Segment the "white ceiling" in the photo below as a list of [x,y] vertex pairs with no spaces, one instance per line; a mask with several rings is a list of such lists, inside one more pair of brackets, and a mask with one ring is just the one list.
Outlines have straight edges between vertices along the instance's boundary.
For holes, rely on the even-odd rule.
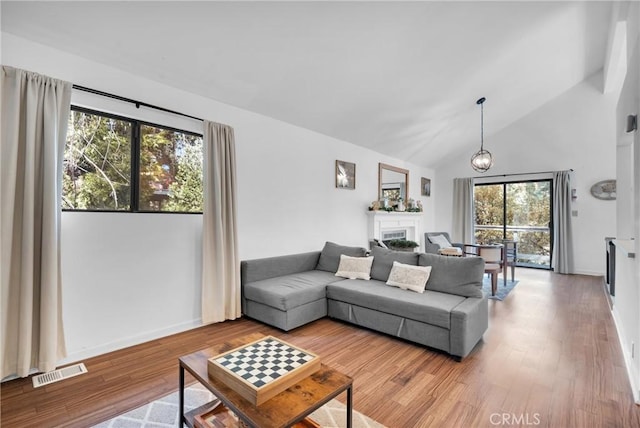
[[430,168],[453,156],[470,155],[479,145],[480,112],[475,100],[485,95],[485,141],[490,149],[490,136],[603,68],[611,11],[609,2],[222,2],[1,2],[2,30],[198,94],[306,128]]

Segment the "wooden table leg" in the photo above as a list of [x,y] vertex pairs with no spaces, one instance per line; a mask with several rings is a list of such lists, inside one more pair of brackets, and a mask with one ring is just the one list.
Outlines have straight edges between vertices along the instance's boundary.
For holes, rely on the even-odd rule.
[[491,272],[491,280],[492,292],[492,296],[495,296],[497,290],[498,274],[499,270],[495,270]]
[[507,255],[506,246],[503,246],[502,250],[503,280],[503,284],[506,288],[507,282],[507,274],[508,270]]
[[503,269],[503,284],[506,288],[507,283],[507,279],[508,267],[506,261],[505,261]]

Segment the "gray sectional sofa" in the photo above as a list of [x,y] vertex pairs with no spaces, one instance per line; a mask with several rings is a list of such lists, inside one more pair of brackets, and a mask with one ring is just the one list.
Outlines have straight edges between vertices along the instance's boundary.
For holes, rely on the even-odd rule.
[[[460,359],[468,355],[482,337],[488,326],[488,299],[481,291],[484,263],[480,258],[446,257],[432,254],[403,252],[374,247],[370,254],[373,258],[369,280],[336,277],[341,254],[362,258],[368,252],[363,248],[341,246],[328,241],[322,251],[251,260],[241,261],[242,303],[243,314],[249,317],[287,331],[326,316],[348,322],[444,351]],[[433,267],[423,294],[386,285],[394,261],[408,265]]]

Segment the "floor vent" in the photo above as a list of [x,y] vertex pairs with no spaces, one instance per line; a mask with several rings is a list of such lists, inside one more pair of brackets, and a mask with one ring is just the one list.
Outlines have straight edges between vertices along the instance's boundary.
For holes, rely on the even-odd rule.
[[49,384],[82,374],[88,371],[83,363],[79,363],[74,365],[59,369],[49,372],[38,375],[33,377],[33,384],[34,388],[35,388]]

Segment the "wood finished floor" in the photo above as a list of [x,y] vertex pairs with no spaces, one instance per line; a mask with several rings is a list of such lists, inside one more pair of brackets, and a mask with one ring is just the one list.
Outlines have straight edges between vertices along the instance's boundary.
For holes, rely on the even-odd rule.
[[484,427],[507,426],[574,427],[640,427],[640,408],[634,404],[616,332],[603,289],[602,278],[583,276],[564,276],[542,271],[519,269],[516,274],[520,282],[504,302],[490,301],[490,326],[482,341],[466,359],[459,363],[446,355],[364,329],[325,319],[287,333],[244,319],[200,328],[86,360],[87,374],[36,389],[31,388],[31,379],[21,379],[3,383],[1,387],[1,427],[87,427],[113,417],[176,390],[178,383],[178,357],[227,339],[255,332],[275,335],[320,355],[324,362],[354,377],[354,405],[357,410],[390,427]]

